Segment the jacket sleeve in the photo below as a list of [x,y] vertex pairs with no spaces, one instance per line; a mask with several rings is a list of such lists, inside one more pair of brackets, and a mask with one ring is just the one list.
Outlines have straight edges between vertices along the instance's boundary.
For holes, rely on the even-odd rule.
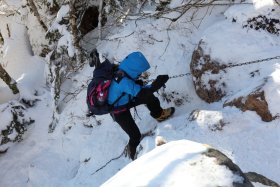
[[139,93],[142,87],[134,82],[133,80],[127,78],[123,78],[120,83],[122,88],[123,92],[130,95],[134,97]]

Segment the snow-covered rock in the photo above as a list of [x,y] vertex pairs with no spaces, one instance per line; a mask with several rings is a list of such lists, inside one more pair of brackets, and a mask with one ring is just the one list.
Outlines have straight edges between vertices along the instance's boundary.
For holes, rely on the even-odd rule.
[[208,46],[201,40],[196,50],[193,52],[192,59],[190,66],[193,78],[194,87],[198,96],[205,101],[209,103],[210,103],[221,100],[222,97],[226,95],[225,89],[224,88],[226,85],[223,79],[221,78],[225,75],[226,71],[220,71],[224,68],[223,67],[219,62],[212,59],[210,55],[205,52],[204,48]]
[[26,111],[26,108],[23,103],[17,102],[18,101],[13,101],[6,104],[1,104],[0,107],[1,114],[0,117],[1,124],[0,125],[0,151],[8,148],[8,145],[5,145],[11,142],[18,142],[22,141],[24,133],[27,129],[27,128],[30,124],[34,123],[34,121],[29,115]]
[[102,187],[119,187],[142,186],[162,186],[160,187],[169,186],[177,187],[186,186],[204,187],[215,186],[239,186],[248,187],[253,186],[237,165],[236,165],[227,157],[221,152],[206,145],[186,140],[181,140],[177,141],[173,141],[158,147],[128,165],[120,171],[114,176],[102,185]]
[[[279,69],[277,62],[280,57],[277,52],[279,37],[279,20],[277,17],[280,11],[279,7],[268,6],[262,9],[255,9],[249,5],[244,7],[241,10],[234,6],[228,9],[224,14],[227,19],[218,22],[205,30],[204,34],[195,50],[193,52],[190,67],[193,78],[194,87],[198,96],[203,100],[209,103],[225,100],[224,106],[234,106],[244,111],[254,111],[260,116],[262,120],[268,122],[274,120],[279,115],[277,111],[274,107],[277,101],[268,101],[271,94],[279,98],[279,92],[277,88],[279,84],[277,76]],[[257,47],[253,44],[257,42],[262,42],[261,46]]]
[[[229,106],[234,106],[242,110],[243,111],[248,111],[246,110],[254,111],[260,116],[262,120],[268,122],[273,120],[276,119],[276,115],[274,116],[271,114],[268,103],[266,100],[266,91],[264,88],[265,84],[267,84],[268,80],[266,79],[261,85],[255,88],[248,89],[248,91],[245,95],[243,91],[242,94],[239,93],[229,100],[224,103],[224,107]],[[272,91],[276,91],[278,90],[274,90]]]

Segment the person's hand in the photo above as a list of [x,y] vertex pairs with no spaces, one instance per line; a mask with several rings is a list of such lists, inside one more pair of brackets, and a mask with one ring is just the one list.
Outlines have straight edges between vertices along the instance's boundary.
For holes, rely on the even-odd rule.
[[168,75],[161,75],[157,76],[156,80],[151,84],[151,88],[153,91],[157,91],[159,89],[163,86],[164,86],[167,81],[168,81],[169,77]]
[[90,58],[89,65],[91,67],[95,67],[93,66],[98,67],[99,66],[101,62],[100,62],[99,58],[99,54],[97,50],[98,49],[93,49],[91,53],[90,54],[91,60]]
[[134,82],[137,84],[141,86],[144,86],[144,81],[140,79],[138,79]]

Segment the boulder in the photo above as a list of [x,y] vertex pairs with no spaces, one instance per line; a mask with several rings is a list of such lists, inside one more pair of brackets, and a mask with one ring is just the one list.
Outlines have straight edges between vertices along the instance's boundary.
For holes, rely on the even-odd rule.
[[8,144],[10,142],[19,142],[23,140],[23,136],[26,131],[27,131],[27,127],[35,121],[31,118],[26,110],[27,104],[14,101],[13,101],[6,104],[4,104],[0,105],[1,114],[0,117],[1,124],[0,125],[0,152],[1,154],[6,152],[8,147],[4,144]]
[[267,81],[267,79],[264,83],[257,87],[249,91],[250,92],[242,96],[238,96],[225,102],[223,106],[225,107],[228,106],[234,106],[238,108],[244,112],[249,110],[250,111],[254,111],[260,116],[263,121],[268,122],[272,121],[272,120],[276,119],[277,116],[273,116],[270,111],[269,108],[268,102],[266,101],[265,92],[263,88],[265,85]]
[[121,170],[114,176],[102,185],[103,187],[130,186],[159,186],[163,187],[168,186],[178,187],[185,186],[194,186],[198,187],[213,186],[222,186],[245,187],[254,187],[247,177],[236,164],[232,162],[229,158],[218,150],[210,147],[206,145],[186,140],[180,140],[167,143],[157,147],[153,150],[127,165],[126,167]]
[[[215,102],[221,100],[222,97],[226,95],[225,90],[223,89],[226,85],[224,81],[223,83],[222,77],[226,72],[224,69],[225,66],[221,64],[217,61],[210,58],[212,57],[203,50],[203,46],[205,43],[201,40],[196,50],[193,51],[190,67],[193,78],[193,82],[197,95],[203,100],[209,103]],[[216,76],[208,76],[211,75],[211,74]]]
[[279,187],[280,185],[274,181],[262,175],[255,172],[247,172],[249,173],[245,173],[245,174],[247,177],[251,182],[260,183],[267,186],[275,187]]
[[269,122],[275,119],[275,117],[273,117],[269,110],[268,105],[266,101],[264,91],[255,91],[246,96],[242,96],[232,100],[232,101],[224,103],[224,107],[227,106],[234,106],[238,108],[243,111],[243,112],[248,110],[250,111],[254,111],[260,116],[263,121],[268,122]]

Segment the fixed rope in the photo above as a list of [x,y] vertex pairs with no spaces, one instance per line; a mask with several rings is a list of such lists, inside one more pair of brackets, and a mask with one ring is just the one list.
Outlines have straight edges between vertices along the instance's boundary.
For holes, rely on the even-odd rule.
[[[270,61],[276,59],[280,59],[280,56],[276,56],[274,57],[266,58],[252,61],[248,61],[243,63],[235,64],[231,64],[231,63],[227,65],[221,65],[220,68],[223,69],[236,67],[240,66],[253,64],[258,63],[264,62],[266,61]],[[177,78],[191,75],[191,73],[183,73],[185,74],[181,74],[168,77],[171,79],[172,78]],[[149,80],[145,80],[146,84],[147,83],[154,81],[156,79],[153,79]]]
[[280,59],[280,56],[277,56],[273,57],[262,59],[251,61],[246,62],[237,64],[233,64],[225,65],[222,67],[222,69],[235,67],[240,66],[253,64],[262,62],[269,61],[276,59]]
[[[182,77],[187,76],[192,74],[190,73],[185,73],[183,74],[176,75],[172,76],[169,76],[169,79]],[[144,81],[146,84],[150,82],[152,82],[156,79],[151,79],[149,80],[144,80]]]

